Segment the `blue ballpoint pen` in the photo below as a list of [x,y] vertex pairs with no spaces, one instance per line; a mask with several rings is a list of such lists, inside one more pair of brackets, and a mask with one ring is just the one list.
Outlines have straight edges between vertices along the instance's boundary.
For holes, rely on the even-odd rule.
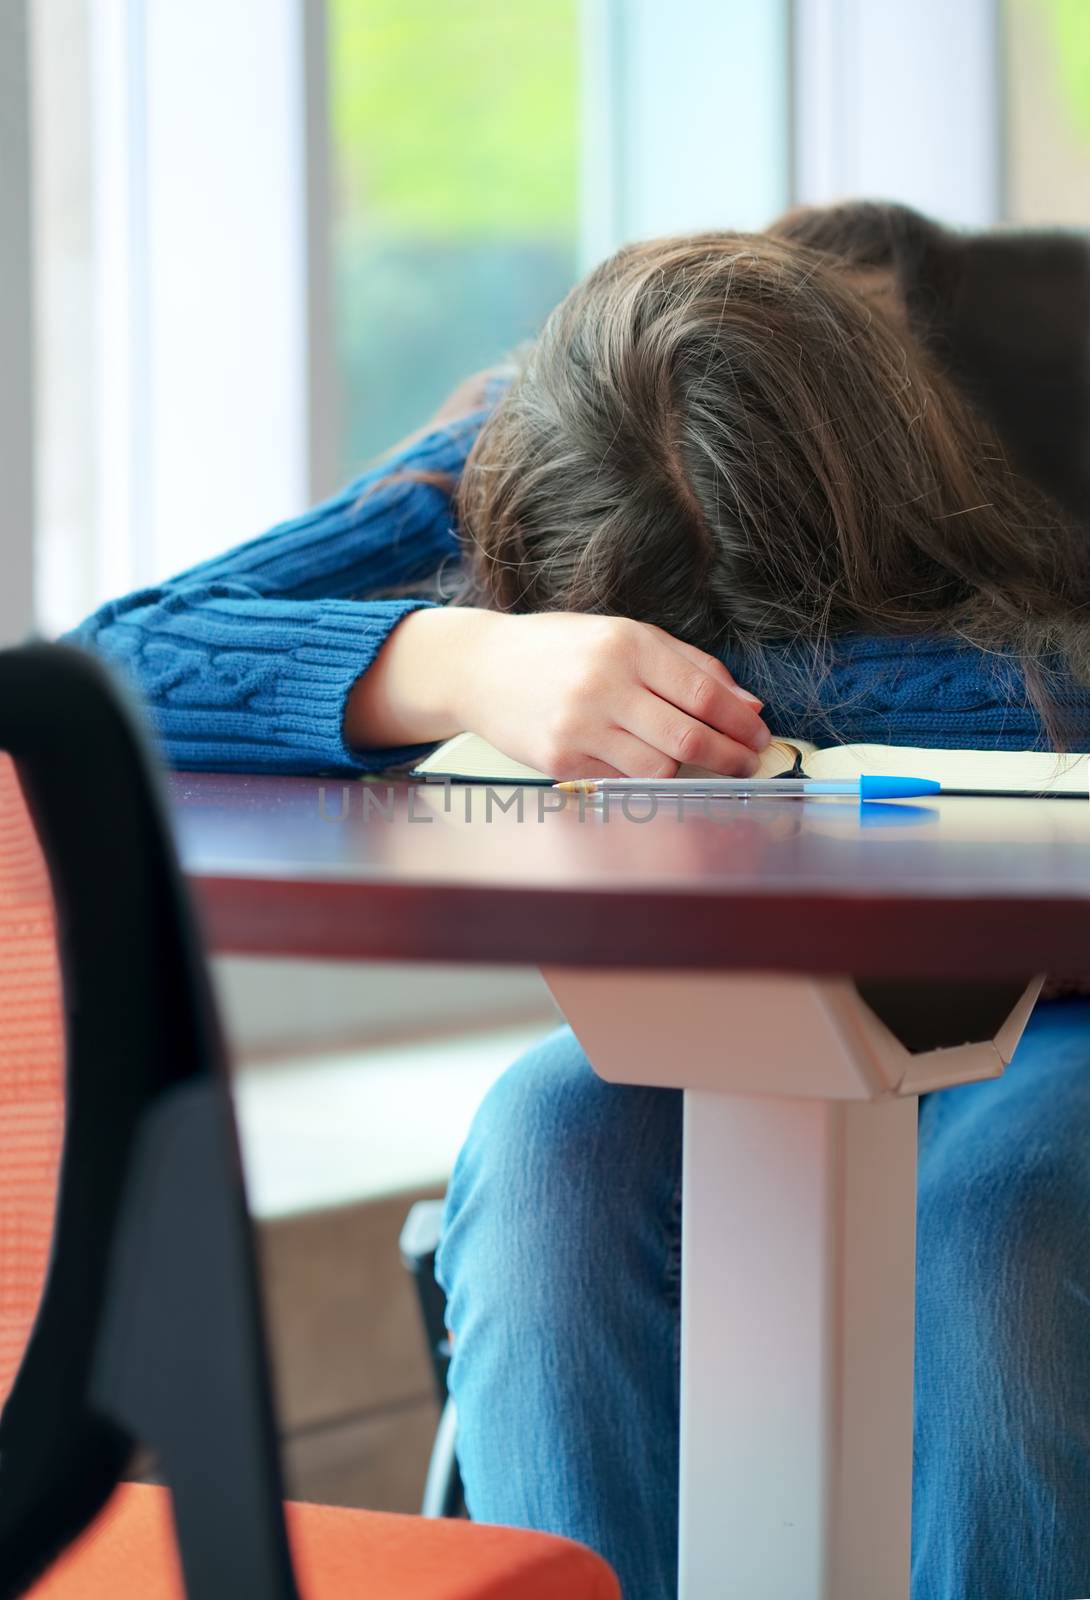
[[748,778],[691,777],[668,779],[612,778],[566,780],[553,785],[557,790],[585,794],[636,793],[669,797],[731,797],[740,799],[775,797],[811,798],[817,796],[855,797],[861,800],[902,799],[938,794],[942,784],[933,780],[896,776],[862,775],[854,779]]

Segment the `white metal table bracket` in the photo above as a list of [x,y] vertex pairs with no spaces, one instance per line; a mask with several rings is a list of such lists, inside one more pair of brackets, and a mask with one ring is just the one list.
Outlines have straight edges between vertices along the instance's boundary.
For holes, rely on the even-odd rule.
[[865,1001],[850,978],[768,974],[551,968],[543,975],[597,1072],[608,1080],[685,1089],[684,1146],[679,1600],[908,1600],[910,1557],[916,1180],[917,1095],[940,1087],[999,1075],[1009,1062],[1042,983],[1031,982],[988,1037],[965,1039],[955,1017],[945,1046],[913,1054]]

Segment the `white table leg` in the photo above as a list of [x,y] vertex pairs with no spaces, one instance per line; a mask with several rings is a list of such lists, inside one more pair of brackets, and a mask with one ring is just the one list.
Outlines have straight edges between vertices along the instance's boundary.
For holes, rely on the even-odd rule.
[[1010,1060],[1041,983],[1038,978],[986,1029],[946,1008],[947,1041],[926,1053],[912,1054],[844,976],[569,969],[548,969],[547,981],[596,1069],[607,1081],[685,1087],[680,1572],[681,1600],[908,1600],[910,1546],[917,1094],[998,1074]]
[[844,1102],[740,1096],[701,1090],[686,1092],[684,1154],[680,1600],[906,1600],[909,1591],[917,1100]]

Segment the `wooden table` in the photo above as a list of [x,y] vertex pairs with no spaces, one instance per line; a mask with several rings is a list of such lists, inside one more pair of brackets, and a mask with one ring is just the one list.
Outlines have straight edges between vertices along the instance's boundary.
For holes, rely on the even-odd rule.
[[598,1070],[611,1080],[668,1084],[686,1089],[682,1363],[681,1593],[684,1600],[876,1600],[907,1598],[910,1521],[916,1100],[926,1089],[1002,1071],[1033,1003],[1036,973],[1090,973],[1090,802],[956,799],[865,807],[832,801],[718,802],[708,811],[632,800],[626,814],[555,806],[548,791],[397,790],[332,780],[178,776],[170,781],[178,839],[215,950],[329,958],[537,963]]

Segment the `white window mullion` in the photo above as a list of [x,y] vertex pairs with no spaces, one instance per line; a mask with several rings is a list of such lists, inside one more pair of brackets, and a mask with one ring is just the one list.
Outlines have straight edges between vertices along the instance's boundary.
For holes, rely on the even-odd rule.
[[588,266],[627,240],[713,228],[758,230],[787,205],[790,195],[790,22],[787,0],[680,0],[585,0],[583,99],[584,259]]
[[25,0],[4,0],[0,5],[0,292],[0,568],[0,644],[19,641],[31,630],[34,614],[34,523],[35,511],[31,168],[28,18]]
[[150,373],[152,356],[148,318],[146,103],[144,78],[144,10],[142,0],[122,0],[119,4],[90,9],[91,165],[93,265],[95,471],[96,493],[90,585],[85,608],[104,597],[123,593],[148,577],[149,513]]
[[304,509],[309,487],[304,0],[145,0],[146,67],[150,384],[150,565],[157,578]]
[[314,19],[314,0],[122,0],[91,8],[96,472],[95,549],[85,606],[172,573],[305,507],[311,486],[309,291],[308,259],[322,259],[308,235],[308,144],[304,10]]
[[332,218],[328,40],[325,0],[300,0],[303,37],[303,129],[305,178],[300,202],[305,214],[306,276],[305,338],[307,363],[308,439],[308,498],[317,501],[339,488],[340,398],[336,373],[332,295]]
[[580,208],[578,260],[580,273],[587,271],[614,251],[624,238],[620,193],[622,130],[620,120],[621,81],[623,74],[618,58],[623,42],[623,18],[613,0],[582,0],[580,11],[579,52],[579,168]]
[[1001,209],[1001,90],[996,0],[814,0],[794,0],[795,122],[796,199],[809,204],[849,198],[889,199],[906,203],[949,223],[984,228],[997,222]]

